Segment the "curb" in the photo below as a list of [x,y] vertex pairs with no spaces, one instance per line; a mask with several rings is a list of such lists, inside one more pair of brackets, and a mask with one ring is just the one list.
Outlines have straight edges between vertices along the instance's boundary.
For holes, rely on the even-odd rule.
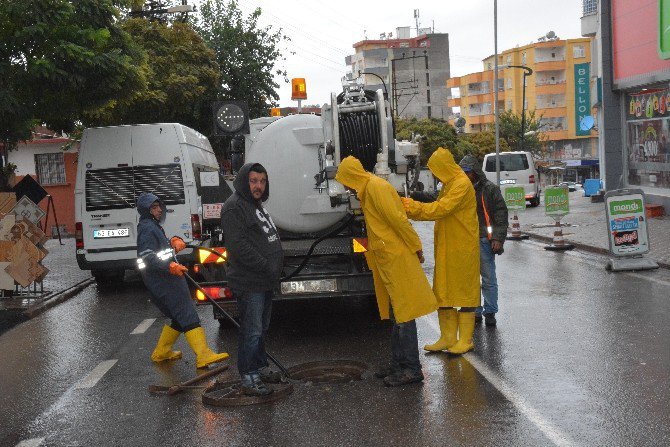
[[[576,249],[597,254],[606,255],[610,255],[610,250],[599,247],[592,246],[569,240],[570,244],[574,245]],[[527,235],[532,239],[537,240],[543,242],[549,243],[553,242],[553,238],[549,236],[545,236],[532,233],[528,232],[522,232]],[[670,269],[670,264],[654,259],[654,261],[658,264],[660,268]]]
[[68,288],[53,295],[41,303],[31,307],[23,312],[22,314],[26,319],[30,319],[63,302],[71,298],[76,295],[95,281],[94,278],[88,278]]

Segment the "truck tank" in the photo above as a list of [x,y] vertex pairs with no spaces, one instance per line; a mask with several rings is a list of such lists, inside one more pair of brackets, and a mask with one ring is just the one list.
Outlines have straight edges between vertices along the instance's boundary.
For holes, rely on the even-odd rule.
[[[315,177],[320,171],[318,152],[324,141],[323,125],[320,117],[316,115],[301,114],[288,116],[270,123],[256,134],[247,139],[246,144],[245,162],[259,162],[267,169],[270,183],[270,197],[264,205],[268,210],[274,222],[280,229],[293,233],[316,233],[332,226],[347,216],[347,206],[332,206],[327,189],[316,187]],[[267,122],[260,121],[261,125]]]

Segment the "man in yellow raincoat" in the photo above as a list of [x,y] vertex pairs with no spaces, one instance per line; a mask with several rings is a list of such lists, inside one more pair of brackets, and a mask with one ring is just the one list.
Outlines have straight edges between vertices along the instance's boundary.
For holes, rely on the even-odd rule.
[[427,165],[433,174],[443,185],[437,200],[431,203],[423,203],[407,198],[401,198],[408,217],[414,220],[435,221],[434,234],[434,248],[435,264],[433,288],[439,307],[438,312],[441,334],[440,338],[435,344],[423,346],[426,351],[446,351],[453,354],[462,354],[474,348],[472,338],[475,322],[475,310],[480,304],[480,282],[479,231],[475,191],[470,181],[448,150],[439,147],[431,156]]
[[380,315],[382,319],[395,318],[391,338],[391,358],[390,367],[376,373],[376,377],[383,378],[386,386],[396,386],[423,381],[423,376],[419,359],[416,318],[433,312],[437,306],[436,300],[420,264],[423,260],[422,247],[420,239],[408,220],[399,196],[394,187],[388,182],[366,171],[358,159],[350,156],[342,160],[335,179],[346,187],[355,190],[363,211],[368,234],[368,250],[365,254],[368,265],[372,272]]

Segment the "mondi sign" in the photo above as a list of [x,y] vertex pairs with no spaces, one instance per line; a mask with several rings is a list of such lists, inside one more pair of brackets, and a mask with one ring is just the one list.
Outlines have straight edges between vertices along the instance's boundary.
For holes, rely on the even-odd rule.
[[635,199],[631,200],[613,201],[609,203],[609,207],[610,215],[618,215],[636,213],[642,213],[644,210],[643,204],[641,199]]

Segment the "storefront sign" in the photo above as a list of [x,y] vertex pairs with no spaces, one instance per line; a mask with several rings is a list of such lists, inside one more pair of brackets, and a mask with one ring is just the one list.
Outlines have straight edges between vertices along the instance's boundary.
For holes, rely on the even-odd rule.
[[620,256],[636,255],[648,253],[649,247],[647,225],[645,213],[643,190],[635,189],[609,191],[605,198],[610,251],[613,255]]
[[525,192],[524,187],[506,187],[503,191],[505,203],[506,203],[508,210],[513,211],[525,210],[526,208]]
[[568,214],[569,214],[569,202],[568,187],[548,187],[545,191],[545,214],[548,216],[558,217],[559,218]]
[[590,63],[574,64],[575,92],[575,134],[578,136],[589,136],[591,132],[591,129],[584,130],[581,128],[580,123],[583,118],[591,115],[590,88]]

